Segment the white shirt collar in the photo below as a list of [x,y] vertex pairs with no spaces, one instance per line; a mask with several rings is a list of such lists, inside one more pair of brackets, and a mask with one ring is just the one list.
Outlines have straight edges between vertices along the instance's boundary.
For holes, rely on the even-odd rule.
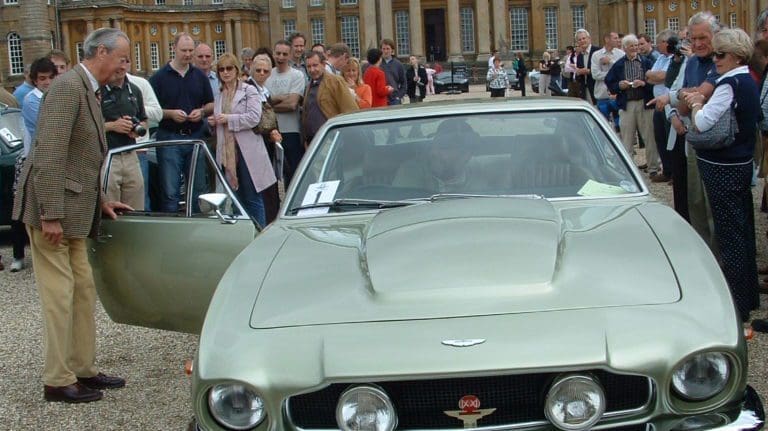
[[748,66],[744,65],[735,68],[727,72],[719,77],[716,82],[719,83],[722,79],[733,76],[739,74],[745,73],[749,73],[749,71]]
[[91,84],[93,91],[96,92],[100,87],[99,83],[98,82],[86,66],[81,62],[80,65],[83,69]]

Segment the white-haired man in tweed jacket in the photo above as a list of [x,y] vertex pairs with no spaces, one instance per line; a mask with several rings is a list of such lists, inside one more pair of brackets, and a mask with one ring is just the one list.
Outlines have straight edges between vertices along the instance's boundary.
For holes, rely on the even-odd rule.
[[99,400],[103,394],[99,389],[123,387],[126,383],[123,379],[100,374],[95,366],[95,287],[86,249],[86,237],[97,234],[101,213],[116,219],[115,210],[132,208],[117,202],[102,201],[99,183],[100,173],[107,147],[103,120],[96,90],[108,80],[122,63],[129,58],[129,40],[123,32],[108,27],[92,32],[83,43],[84,61],[53,82],[41,104],[40,117],[34,146],[19,178],[19,188],[14,205],[14,218],[25,223],[29,234],[36,281],[43,311],[45,332],[44,398],[48,401],[87,402]]

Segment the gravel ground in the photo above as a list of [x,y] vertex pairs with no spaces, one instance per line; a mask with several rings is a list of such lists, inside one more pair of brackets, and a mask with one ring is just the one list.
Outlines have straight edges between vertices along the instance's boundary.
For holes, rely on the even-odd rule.
[[[0,293],[4,310],[0,315],[0,388],[0,430],[67,430],[71,429],[104,430],[138,429],[179,430],[185,427],[191,416],[188,378],[183,373],[183,361],[193,357],[197,342],[196,336],[139,328],[113,323],[98,304],[97,311],[97,364],[105,373],[123,376],[129,381],[125,388],[106,392],[103,401],[81,405],[43,402],[40,376],[42,368],[42,336],[41,313],[31,269],[12,274],[7,269],[0,273]],[[768,334],[758,334],[749,344],[749,380],[764,400],[768,400]],[[759,264],[768,264],[768,241],[764,234],[768,229],[768,219],[764,213],[756,212]],[[11,253],[8,228],[0,228],[0,253],[7,268]],[[654,195],[663,202],[671,203],[671,186],[664,184],[650,184]],[[763,296],[763,306],[753,317],[768,318],[768,297]],[[487,97],[482,86],[473,86],[471,92],[460,97],[474,96]],[[759,208],[759,191],[763,189],[762,185],[754,189],[756,208]],[[438,100],[452,96],[430,96],[427,100]],[[642,162],[643,150],[638,154],[638,163]]]

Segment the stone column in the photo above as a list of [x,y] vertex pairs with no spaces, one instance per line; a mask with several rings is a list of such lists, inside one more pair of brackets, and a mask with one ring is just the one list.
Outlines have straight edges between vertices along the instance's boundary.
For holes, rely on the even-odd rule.
[[123,31],[122,19],[120,18],[115,18],[113,21],[113,28]]
[[489,16],[489,0],[475,0],[475,15],[477,24],[476,26],[477,32],[478,54],[477,61],[482,61],[486,62],[490,56],[490,35],[487,26],[480,23],[487,23],[487,19]]
[[[493,48],[499,49],[502,41],[509,42],[510,36],[510,32],[508,31],[509,15],[505,0],[492,0],[493,16],[493,23],[490,43]],[[478,21],[482,18],[478,13]]]
[[425,59],[423,19],[422,20],[421,0],[409,0],[409,22],[411,41],[411,54],[424,61]]
[[[571,44],[566,42],[573,40],[573,34],[575,31],[572,26],[573,19],[572,16],[572,8],[568,0],[560,0],[558,4],[557,18],[558,20],[558,49],[564,49],[564,47]],[[592,35],[594,41],[596,39],[598,33],[596,28],[587,27]]]
[[[297,16],[296,23],[296,27],[297,31],[304,33],[306,35],[310,33],[310,29],[308,19],[308,0],[296,0],[296,12]],[[310,51],[307,48],[311,47],[312,44],[311,39],[306,41],[306,45],[309,46],[304,48]],[[325,0],[328,1],[337,1],[335,0]]]
[[269,17],[270,41],[267,45],[271,48],[273,47],[274,43],[283,38],[283,33],[280,18],[280,14],[281,0],[269,0]]
[[447,0],[447,20],[448,42],[448,61],[463,62],[464,60],[461,49],[460,21],[459,10],[459,0]]
[[[338,41],[341,39],[338,33],[337,26],[336,5],[335,1],[325,1],[325,39],[324,43],[328,44],[334,41]],[[370,23],[375,32],[376,25],[374,20]],[[373,2],[373,14],[375,17],[375,2]]]
[[141,22],[142,30],[143,42],[142,63],[143,61],[142,67],[148,76],[152,75],[152,70],[150,50],[151,39],[150,28],[150,22]]
[[86,23],[86,36],[94,31],[94,24],[93,20],[87,20]]
[[370,47],[374,47],[378,46],[379,40],[376,21],[376,4],[375,0],[360,0],[361,32],[361,57]]
[[242,27],[241,20],[237,17],[234,21],[234,30],[235,42],[234,53],[239,57],[241,51],[243,47],[242,40],[243,42],[242,33]]
[[225,38],[225,42],[226,46],[225,51],[232,52],[233,48],[233,41],[232,20],[230,19],[225,19],[224,22]]
[[[637,33],[646,33],[645,22],[645,9],[644,11],[645,6],[643,0],[637,0],[637,9],[636,13],[637,17],[636,19],[637,25]],[[652,39],[652,43],[656,44],[655,43],[655,35],[647,35]]]
[[379,13],[381,33],[381,39],[388,38],[394,40],[393,21],[392,0],[379,0],[379,6],[380,8]]
[[628,0],[627,3],[627,10],[628,32],[637,34],[637,32],[634,1]]
[[185,19],[182,24],[183,24],[183,32],[189,35],[194,39],[195,37],[195,35],[191,34],[189,23],[189,21]]
[[212,36],[211,23],[210,21],[206,21],[204,27],[204,38],[203,40],[207,45],[212,46],[213,42],[212,41]]
[[61,21],[61,48],[67,55],[70,59],[72,64],[76,63],[77,56],[72,53],[73,46],[71,43],[70,31],[69,26],[69,21]]
[[159,29],[160,35],[159,57],[161,68],[164,63],[170,60],[168,40],[168,26],[165,22],[161,24]]

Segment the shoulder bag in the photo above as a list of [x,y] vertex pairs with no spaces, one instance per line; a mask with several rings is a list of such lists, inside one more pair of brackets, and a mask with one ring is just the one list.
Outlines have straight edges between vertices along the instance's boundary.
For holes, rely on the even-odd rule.
[[[731,146],[735,140],[735,136],[739,130],[735,111],[737,91],[734,87],[734,99],[728,110],[724,112],[711,128],[703,132],[698,131],[695,127],[687,132],[686,139],[692,146],[696,150],[717,150]],[[737,85],[738,88],[738,81],[736,81]]]
[[258,125],[254,128],[254,132],[258,134],[263,134],[271,132],[271,130],[278,128],[276,113],[270,104],[265,100],[262,104],[262,111],[260,120]]

